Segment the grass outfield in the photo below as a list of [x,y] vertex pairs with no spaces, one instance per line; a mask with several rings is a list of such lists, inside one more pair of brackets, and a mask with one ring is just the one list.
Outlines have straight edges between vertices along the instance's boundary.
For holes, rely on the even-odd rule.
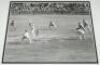
[[[93,35],[91,31],[91,34],[86,33],[87,39],[85,40],[79,40],[78,37],[78,33],[74,30],[77,26],[77,23],[81,21],[82,21],[83,18],[87,20],[89,25],[91,25],[91,19],[89,15],[33,15],[21,15],[19,16],[11,16],[9,22],[14,19],[15,21],[16,29],[17,27],[16,31],[11,31],[11,27],[9,25],[8,27],[8,31],[6,44],[4,52],[4,57],[3,61],[6,62],[95,62],[97,61],[96,57],[95,44],[93,39]],[[22,41],[20,41],[20,36],[24,33],[24,29],[28,29],[26,30],[30,31],[30,29],[28,25],[29,22],[36,24],[36,28],[38,28],[40,32],[38,39],[33,39],[32,44],[28,44],[30,43],[26,40]],[[48,30],[47,26],[50,21],[54,21],[58,27],[58,29],[56,30]]]

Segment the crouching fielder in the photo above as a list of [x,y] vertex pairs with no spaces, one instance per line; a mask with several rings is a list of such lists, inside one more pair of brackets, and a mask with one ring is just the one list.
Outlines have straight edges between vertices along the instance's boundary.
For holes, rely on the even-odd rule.
[[54,28],[52,29],[57,28],[57,25],[53,22],[51,21],[49,24],[49,28]]
[[23,40],[27,39],[31,45],[32,41],[30,34],[26,29],[25,31],[24,35],[23,35],[21,40]]

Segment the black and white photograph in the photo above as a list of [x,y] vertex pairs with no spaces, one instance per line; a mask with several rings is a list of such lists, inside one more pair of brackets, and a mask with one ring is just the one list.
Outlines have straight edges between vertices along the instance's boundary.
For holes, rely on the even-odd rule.
[[10,1],[9,6],[8,18],[7,23],[6,29],[4,46],[2,60],[3,63],[98,63],[97,51],[96,46],[95,36],[93,23],[91,10],[91,6],[90,1]]

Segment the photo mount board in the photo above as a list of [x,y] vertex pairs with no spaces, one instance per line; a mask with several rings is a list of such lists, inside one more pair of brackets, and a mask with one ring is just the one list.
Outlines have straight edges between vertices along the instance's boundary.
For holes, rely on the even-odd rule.
[[[2,59],[2,63],[45,63],[50,64],[55,63],[60,64],[58,63],[69,64],[73,64],[77,63],[78,64],[80,63],[85,64],[90,63],[88,64],[93,64],[98,63],[97,52],[95,40],[95,36],[93,24],[91,9],[90,5],[90,1],[11,1],[10,4],[9,8],[8,19],[6,29],[5,40],[3,54]],[[32,45],[26,38],[24,41],[20,41],[20,38],[21,40],[23,36],[25,31],[23,30],[27,30],[28,34],[29,33],[31,29],[29,29],[28,23],[32,23],[31,24],[35,23],[37,31],[39,28],[39,32],[38,36],[40,36],[42,35],[42,39],[38,38],[34,38],[34,41],[32,38]],[[85,40],[78,38],[83,34],[78,31],[79,30],[73,29],[73,28],[77,27],[79,22],[84,21],[82,20],[86,19],[89,26],[93,26],[89,28],[91,28],[90,35],[91,36],[88,40],[88,38]],[[49,26],[49,22],[52,22],[56,24],[57,28],[57,30],[53,28],[49,29],[47,28],[51,27]],[[46,10],[44,6],[47,4],[47,8]],[[40,9],[43,7],[44,7],[45,11]],[[13,20],[15,23],[16,24],[11,24],[12,22]],[[73,22],[71,23],[66,23],[69,21],[71,21]],[[83,10],[79,9],[83,6]],[[68,26],[69,28],[67,29],[64,28]],[[46,31],[45,33],[46,35],[43,34],[43,32]],[[83,5],[80,5],[80,3],[83,3]],[[23,9],[21,11],[21,5]],[[64,29],[68,31],[68,32],[62,30],[64,30]],[[76,7],[73,6],[73,2],[74,4]],[[15,27],[16,30],[14,30],[14,25]],[[23,29],[19,30],[17,30],[21,28]],[[68,53],[66,52],[69,52],[69,55],[67,55]],[[73,20],[75,20],[76,20],[75,23]],[[70,24],[71,25],[73,26],[71,28]],[[29,6],[29,10],[28,8],[27,6]],[[72,34],[69,35],[69,32],[70,33]],[[44,4],[45,2],[45,5],[41,5]],[[22,27],[19,27],[21,26],[22,24]],[[43,27],[43,29],[40,28]],[[68,33],[69,36],[67,36]],[[77,42],[76,43],[76,44],[73,43]],[[66,19],[68,20],[67,22]],[[84,43],[86,42],[87,44]],[[15,46],[14,48],[12,47]],[[72,55],[75,54],[77,55]],[[26,5],[26,9],[25,7]],[[67,10],[66,8],[67,6]],[[87,10],[86,8],[87,6]],[[63,12],[62,10],[63,8]],[[29,19],[28,17],[29,15]],[[18,26],[19,24],[20,26]],[[45,29],[46,27],[47,29]],[[41,32],[42,34],[40,34]],[[88,36],[88,34],[86,35]],[[91,37],[91,41],[90,39]],[[57,7],[59,8],[56,8]],[[78,7],[80,8],[77,8]],[[33,10],[30,10],[31,9]],[[51,10],[52,9],[54,10]],[[48,20],[45,20],[46,19]],[[35,22],[36,21],[38,22]],[[69,30],[70,29],[72,30]],[[61,31],[63,32],[60,32]],[[58,33],[59,32],[61,33]],[[55,35],[56,34],[58,35]],[[89,42],[90,41],[92,42]],[[80,43],[77,43],[78,42]],[[20,51],[21,50],[23,51]],[[90,60],[91,59],[93,60]]]

